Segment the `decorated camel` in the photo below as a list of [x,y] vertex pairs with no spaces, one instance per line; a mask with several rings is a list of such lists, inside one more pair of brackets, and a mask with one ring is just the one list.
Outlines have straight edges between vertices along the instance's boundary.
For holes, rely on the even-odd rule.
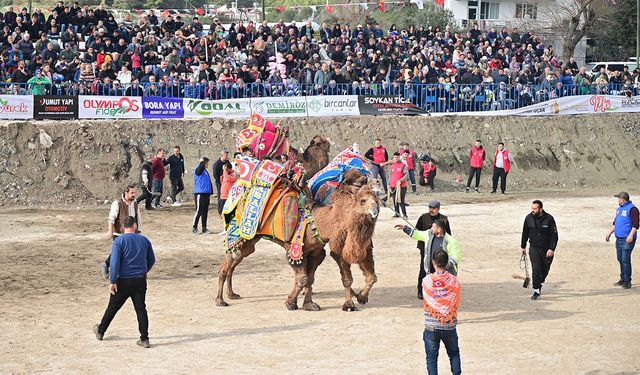
[[[306,290],[303,305],[304,310],[316,311],[321,308],[311,298],[315,272],[326,256],[325,245],[329,244],[331,255],[339,266],[345,291],[344,311],[357,311],[353,298],[362,304],[367,302],[370,289],[377,280],[374,269],[372,237],[380,205],[379,199],[367,182],[366,171],[359,156],[345,151],[329,163],[329,142],[317,135],[302,154],[296,158],[303,162],[304,169],[299,171],[291,178],[285,178],[284,166],[268,160],[261,161],[244,157],[237,158],[240,174],[239,184],[233,188],[223,210],[227,233],[226,243],[228,250],[218,272],[218,290],[216,300],[217,306],[228,306],[222,297],[226,287],[226,298],[231,299],[241,298],[233,290],[233,272],[242,260],[254,252],[256,243],[264,236],[284,248],[295,275],[294,287],[285,304],[290,311],[298,308],[297,300],[301,290]],[[351,287],[353,280],[350,269],[351,264],[358,264],[365,275],[365,286],[357,295]],[[304,186],[304,170],[316,172],[308,187]]]

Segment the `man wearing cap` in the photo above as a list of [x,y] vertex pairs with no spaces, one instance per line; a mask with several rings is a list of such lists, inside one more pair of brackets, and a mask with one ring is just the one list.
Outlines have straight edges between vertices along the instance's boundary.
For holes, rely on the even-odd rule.
[[629,193],[625,192],[621,192],[613,197],[618,198],[618,206],[614,221],[606,237],[608,243],[612,234],[615,234],[616,240],[615,245],[616,247],[617,259],[620,265],[620,279],[613,285],[628,289],[631,287],[631,277],[632,273],[631,258],[631,253],[635,245],[640,221],[639,209],[630,201]]
[[553,260],[558,240],[557,226],[553,217],[544,210],[542,201],[538,200],[533,200],[531,208],[531,213],[526,216],[524,222],[521,240],[521,252],[525,256],[527,240],[529,243],[529,253],[532,267],[533,289],[534,293],[531,297],[532,300],[538,300],[541,294],[542,286],[549,272],[551,264]]
[[[436,220],[443,220],[445,224],[445,232],[451,236],[450,224],[446,215],[440,214],[440,207],[441,203],[436,200],[432,200],[428,205],[429,212],[421,215],[416,224],[415,229],[419,231],[424,231],[430,229]],[[418,298],[422,300],[422,282],[426,274],[424,267],[425,245],[425,241],[417,241],[417,247],[420,251],[420,269],[418,279]]]

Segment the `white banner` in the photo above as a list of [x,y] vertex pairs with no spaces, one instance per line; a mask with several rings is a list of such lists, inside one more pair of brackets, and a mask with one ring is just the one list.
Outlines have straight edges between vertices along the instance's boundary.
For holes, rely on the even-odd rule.
[[640,96],[628,97],[624,96],[602,95],[582,95],[578,96],[565,97],[531,105],[522,108],[509,110],[467,112],[459,112],[431,113],[432,116],[443,116],[447,115],[466,116],[505,116],[509,115],[524,116],[543,116],[566,115],[591,114],[614,113],[629,113],[640,112]]
[[209,100],[191,99],[183,98],[184,118],[249,118],[251,115],[250,99],[232,99],[211,101]]
[[114,96],[93,96],[79,95],[79,111],[78,118],[93,119],[108,119],[125,118],[138,119],[142,118],[142,97]]
[[307,117],[307,99],[304,97],[269,97],[265,98],[251,98],[251,107],[252,113],[256,113],[264,117]]
[[32,95],[0,95],[0,119],[32,119],[34,115],[34,99]]
[[360,115],[358,103],[358,95],[337,95],[335,96],[315,96],[307,97],[307,111],[309,117],[332,116],[356,116]]

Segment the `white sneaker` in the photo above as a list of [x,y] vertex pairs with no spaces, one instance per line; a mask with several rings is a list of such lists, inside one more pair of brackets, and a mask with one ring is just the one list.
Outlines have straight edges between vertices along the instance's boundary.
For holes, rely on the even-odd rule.
[[167,203],[172,204],[173,202],[172,198],[171,197],[167,197],[166,200]]
[[178,202],[176,202],[171,205],[174,207],[178,207],[182,206],[182,203]]
[[227,231],[225,230],[223,231],[218,233],[218,235],[226,235],[227,233]]

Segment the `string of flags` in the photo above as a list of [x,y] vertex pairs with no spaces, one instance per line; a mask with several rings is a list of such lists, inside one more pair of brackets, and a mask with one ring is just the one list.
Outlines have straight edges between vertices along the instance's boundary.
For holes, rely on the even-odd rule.
[[[361,6],[364,10],[368,10],[370,5],[374,5],[374,3],[334,3],[330,4],[327,2],[324,6],[324,10],[329,14],[333,13],[335,7],[354,6]],[[406,1],[386,1],[382,0],[375,3],[376,9],[382,12],[385,12],[387,4],[406,4]],[[409,0],[409,3],[414,4],[421,10],[425,9],[424,8],[424,0]],[[272,7],[265,7],[268,9],[273,9],[277,12],[281,13],[288,9],[283,5]],[[433,0],[438,6],[443,6],[445,0]],[[311,8],[314,12],[318,10],[319,5],[308,5],[307,7]],[[292,8],[298,10],[303,6],[296,6]]]

